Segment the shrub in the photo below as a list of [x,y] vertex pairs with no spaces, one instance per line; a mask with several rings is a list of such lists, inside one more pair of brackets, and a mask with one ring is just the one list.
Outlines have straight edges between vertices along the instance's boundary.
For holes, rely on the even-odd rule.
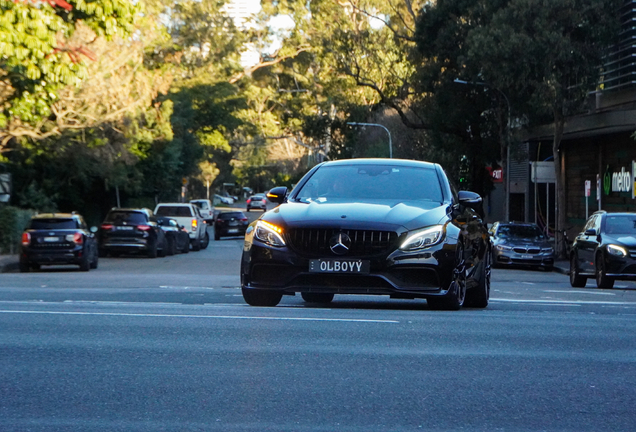
[[27,225],[33,213],[31,210],[25,210],[10,206],[6,206],[4,207],[0,207],[0,254],[13,254],[18,252],[22,232]]

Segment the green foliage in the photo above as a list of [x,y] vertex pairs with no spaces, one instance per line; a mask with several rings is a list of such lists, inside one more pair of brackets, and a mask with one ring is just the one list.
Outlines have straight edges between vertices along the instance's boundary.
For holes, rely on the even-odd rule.
[[16,207],[8,206],[2,206],[0,209],[0,220],[3,222],[0,225],[0,254],[12,254],[18,252],[20,243],[21,235],[28,223],[33,213],[31,210],[23,210]]

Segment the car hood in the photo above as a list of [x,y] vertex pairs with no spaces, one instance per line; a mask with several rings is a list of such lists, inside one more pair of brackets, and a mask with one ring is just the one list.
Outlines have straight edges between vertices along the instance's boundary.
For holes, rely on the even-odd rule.
[[636,248],[636,237],[632,236],[620,235],[615,236],[605,236],[604,243],[615,243],[623,245],[629,248]]
[[282,204],[273,210],[264,214],[262,218],[267,221],[288,228],[319,228],[362,229],[373,230],[394,231],[399,233],[445,222],[449,219],[450,207],[436,202],[392,202],[388,200],[379,200],[371,202],[322,202],[300,203],[289,202]]

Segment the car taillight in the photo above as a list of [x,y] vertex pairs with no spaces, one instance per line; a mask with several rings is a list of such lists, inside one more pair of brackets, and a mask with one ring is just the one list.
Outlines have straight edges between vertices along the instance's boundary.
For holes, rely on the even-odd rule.
[[83,235],[80,233],[75,233],[73,236],[73,241],[74,243],[80,245],[78,244],[83,244]]
[[223,224],[224,222],[224,220],[222,219],[217,218],[215,222],[217,223],[215,224]]
[[144,231],[148,231],[152,228],[148,225],[139,225],[137,228],[140,230]]
[[262,201],[264,203],[266,203],[267,199],[266,201],[266,198],[263,198]]
[[241,218],[241,221],[245,222],[249,220],[248,219],[246,216],[245,218]]
[[192,222],[192,230],[195,231],[197,229],[198,223],[196,219],[193,219]]
[[26,246],[30,244],[31,238],[30,234],[28,232],[24,232],[22,235],[22,245]]
[[113,225],[109,224],[102,224],[101,226],[102,230],[111,230],[113,227]]
[[249,204],[251,201],[251,199],[248,199],[246,202],[246,204]]

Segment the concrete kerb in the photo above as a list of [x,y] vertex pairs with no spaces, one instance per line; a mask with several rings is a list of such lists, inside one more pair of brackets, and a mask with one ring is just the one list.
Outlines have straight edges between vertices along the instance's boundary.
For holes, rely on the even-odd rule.
[[15,255],[0,255],[0,273],[16,272],[19,268],[19,258],[17,254]]
[[569,262],[565,260],[556,260],[553,269],[553,271],[563,274],[568,275],[569,273]]

